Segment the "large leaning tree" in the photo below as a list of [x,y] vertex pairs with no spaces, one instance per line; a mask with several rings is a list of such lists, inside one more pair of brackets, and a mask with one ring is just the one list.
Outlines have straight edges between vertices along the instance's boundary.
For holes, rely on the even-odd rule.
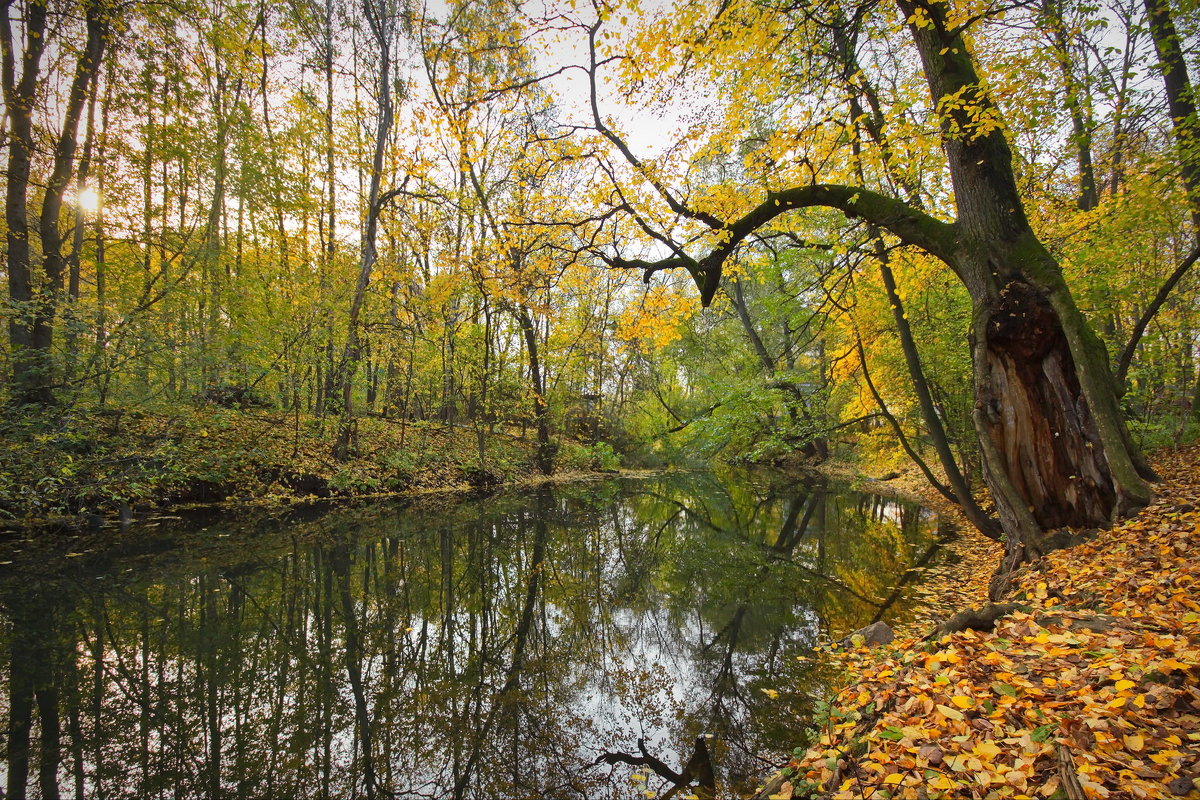
[[[944,263],[964,286],[972,301],[973,319],[968,335],[973,366],[973,421],[982,456],[983,472],[1007,539],[1006,568],[1046,552],[1046,531],[1064,526],[1099,527],[1148,503],[1154,475],[1130,438],[1119,405],[1119,393],[1104,346],[1077,307],[1057,261],[1032,228],[1020,195],[1009,134],[972,46],[971,29],[980,20],[944,0],[895,0],[894,6],[869,0],[855,4],[835,0],[726,0],[692,16],[708,15],[689,47],[708,36],[709,50],[694,50],[683,62],[712,54],[756,26],[793,25],[793,32],[776,34],[756,52],[729,55],[730,60],[776,59],[779,73],[800,70],[838,69],[837,59],[792,42],[790,51],[780,44],[807,25],[809,42],[827,41],[830,27],[875,24],[892,35],[891,56],[898,63],[918,61],[928,90],[926,113],[933,119],[942,161],[934,167],[948,176],[952,200],[945,194],[937,214],[885,180],[857,181],[854,170],[825,170],[809,165],[808,179],[786,187],[766,185],[750,203],[724,205],[736,212],[724,217],[720,204],[694,200],[638,158],[595,108],[595,126],[631,166],[667,213],[691,227],[690,238],[656,236],[670,252],[663,258],[606,257],[613,265],[647,270],[686,269],[694,279],[706,305],[717,291],[725,264],[739,247],[766,229],[783,227],[797,210],[824,207],[882,230],[900,245],[918,248]],[[594,99],[597,68],[605,65],[593,25],[592,71]],[[636,216],[631,190],[616,189],[616,203]],[[857,80],[883,63],[877,58],[863,58]],[[847,176],[847,183],[820,181],[829,173]],[[653,236],[645,218],[637,223]],[[881,83],[895,76],[875,75]]]

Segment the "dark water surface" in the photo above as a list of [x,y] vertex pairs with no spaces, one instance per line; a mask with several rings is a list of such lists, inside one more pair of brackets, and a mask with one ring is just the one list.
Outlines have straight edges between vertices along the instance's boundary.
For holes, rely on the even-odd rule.
[[840,636],[877,618],[903,617],[906,592],[893,588],[936,547],[936,522],[927,510],[818,483],[798,484],[774,476],[696,473],[646,479],[594,482],[470,501],[428,501],[275,514],[240,512],[132,529],[119,550],[74,541],[72,551],[11,539],[0,545],[0,656],[0,716],[8,735],[0,776],[8,797],[157,798],[402,798],[633,797],[668,788],[656,775],[631,781],[632,767],[596,762],[606,752],[637,754],[640,737],[650,753],[678,771],[699,734],[707,732],[721,794],[741,792],[792,747],[811,700],[824,691],[818,667],[800,657],[824,634]]

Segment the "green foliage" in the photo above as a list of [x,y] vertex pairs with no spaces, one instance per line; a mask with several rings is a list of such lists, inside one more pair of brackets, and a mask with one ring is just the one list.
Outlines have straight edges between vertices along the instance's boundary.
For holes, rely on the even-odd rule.
[[572,441],[566,441],[561,444],[556,461],[558,468],[562,470],[615,470],[621,467],[621,458],[609,443],[602,441],[587,445]]
[[1175,417],[1154,417],[1147,419],[1134,419],[1129,422],[1131,432],[1136,442],[1144,448],[1151,449],[1170,447],[1190,444],[1200,440],[1200,420],[1190,417]]

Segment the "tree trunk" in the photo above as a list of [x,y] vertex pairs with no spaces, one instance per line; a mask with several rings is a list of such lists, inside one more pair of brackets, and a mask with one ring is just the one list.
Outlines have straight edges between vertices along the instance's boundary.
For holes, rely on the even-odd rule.
[[78,59],[67,101],[62,130],[55,146],[52,169],[47,183],[39,221],[39,228],[46,285],[34,305],[33,338],[32,344],[44,366],[42,377],[45,384],[40,390],[49,396],[53,378],[51,352],[54,320],[64,287],[64,275],[67,265],[63,252],[63,240],[60,223],[64,195],[73,172],[77,142],[77,132],[83,109],[90,92],[95,86],[94,78],[101,62],[107,33],[107,22],[102,2],[90,0],[85,3],[87,39]]
[[533,397],[533,411],[537,440],[536,464],[544,474],[550,474],[553,469],[554,452],[550,437],[549,410],[545,395],[544,379],[542,374],[536,328],[527,308],[518,305],[514,311],[523,334],[529,359],[530,380]]
[[749,313],[740,278],[734,278],[731,282],[732,290],[729,294],[744,332],[751,343],[764,373],[769,376],[773,376],[777,372],[777,367],[774,357],[770,354],[755,327]]
[[[969,292],[974,308],[972,340],[975,398],[973,417],[983,456],[985,476],[1007,535],[1007,567],[1045,551],[1041,531],[1060,526],[1094,527],[1149,502],[1150,492],[1144,476],[1152,475],[1130,439],[1118,406],[1118,395],[1105,349],[1076,306],[1058,265],[1031,230],[1016,185],[1011,153],[1000,126],[980,123],[998,120],[999,112],[985,90],[960,29],[950,22],[945,4],[897,0],[921,56],[934,104],[951,95],[964,100],[942,115],[942,136],[959,214],[952,248],[952,263]],[[921,16],[931,24],[916,24]]]
[[[68,260],[67,300],[72,318],[76,316],[80,297],[80,265],[85,236],[87,211],[81,201],[76,203],[71,249]],[[76,196],[78,200],[87,188],[95,139],[95,111],[98,92],[94,84],[99,78],[98,68],[93,75],[93,83],[88,100],[85,138],[76,177]],[[77,331],[73,328],[67,332],[66,347],[68,360],[63,383],[69,383],[73,378],[78,359]]]
[[359,274],[351,304],[347,338],[338,370],[342,405],[337,437],[333,451],[334,458],[340,461],[348,459],[354,431],[353,410],[353,384],[360,357],[360,318],[377,255],[377,240],[384,155],[393,122],[392,91],[392,51],[396,22],[382,6],[368,2],[363,6],[378,49],[379,59],[377,81],[379,91],[376,127],[366,203],[366,217],[362,243]]
[[33,326],[35,287],[30,248],[30,234],[27,208],[32,156],[35,150],[32,116],[41,61],[46,41],[46,4],[33,2],[27,6],[25,49],[22,54],[20,76],[16,74],[11,27],[7,19],[10,1],[3,2],[6,20],[0,27],[0,50],[3,54],[3,92],[10,128],[6,181],[5,204],[9,298],[15,307],[9,318],[9,338],[12,368],[10,397],[16,403],[47,403],[52,400],[46,375],[49,365],[43,362],[50,355],[34,348]]
[[1092,130],[1093,124],[1090,99],[1077,76],[1071,50],[1071,40],[1064,14],[1062,0],[1044,0],[1042,9],[1052,42],[1053,52],[1063,78],[1064,102],[1071,119],[1072,129],[1072,143],[1075,149],[1078,169],[1078,192],[1075,204],[1080,211],[1092,211],[1098,204],[1099,198],[1092,155]]
[[1158,69],[1162,77],[1172,123],[1173,137],[1179,152],[1180,166],[1194,227],[1200,231],[1200,168],[1192,141],[1196,134],[1196,107],[1186,61],[1182,49],[1182,41],[1173,21],[1168,0],[1144,0],[1149,30],[1160,62]]
[[[976,422],[979,431],[995,449],[995,454],[985,453],[985,467],[992,472],[1001,471],[1019,495],[1026,512],[997,503],[1002,516],[1009,515],[1008,528],[1025,524],[1027,512],[1042,530],[1069,525],[1099,526],[1108,522],[1117,499],[1117,487],[1105,463],[1103,445],[1082,390],[1066,335],[1048,299],[1030,284],[1015,279],[1002,289],[1000,297],[977,308],[978,321],[975,332]],[[1000,476],[991,475],[991,483],[997,483]]]

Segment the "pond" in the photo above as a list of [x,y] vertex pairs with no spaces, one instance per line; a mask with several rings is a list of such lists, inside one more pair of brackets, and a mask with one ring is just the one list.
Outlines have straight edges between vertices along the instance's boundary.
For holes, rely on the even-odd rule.
[[665,794],[672,784],[651,770],[628,765],[646,753],[679,772],[701,736],[721,795],[746,793],[791,749],[814,700],[827,691],[818,666],[805,657],[821,636],[841,636],[874,620],[903,618],[909,580],[937,548],[937,520],[925,509],[819,482],[798,483],[772,474],[686,473],[640,479],[612,479],[469,500],[432,499],[346,508],[209,513],[128,530],[119,549],[74,541],[71,553],[37,541],[6,540],[0,553],[0,698],[10,734],[0,777],[8,797],[157,798],[612,798]]

